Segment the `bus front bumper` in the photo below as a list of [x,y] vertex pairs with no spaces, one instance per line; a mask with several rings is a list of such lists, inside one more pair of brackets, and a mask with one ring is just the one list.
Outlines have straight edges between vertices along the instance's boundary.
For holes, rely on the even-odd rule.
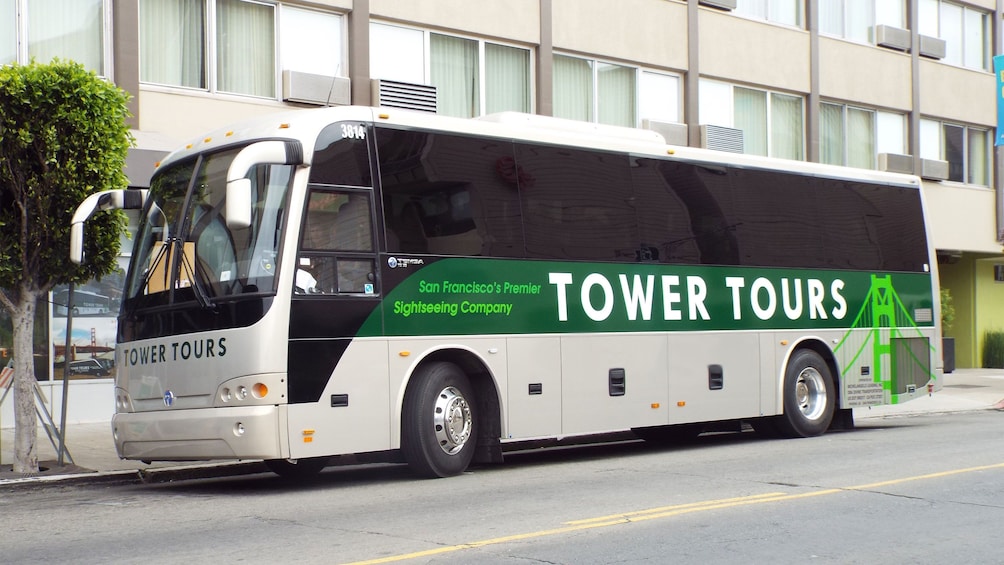
[[280,436],[280,412],[278,406],[254,406],[248,407],[206,408],[138,413],[116,413],[112,419],[113,436],[119,458],[146,461],[189,461],[223,459],[269,459],[284,458]]

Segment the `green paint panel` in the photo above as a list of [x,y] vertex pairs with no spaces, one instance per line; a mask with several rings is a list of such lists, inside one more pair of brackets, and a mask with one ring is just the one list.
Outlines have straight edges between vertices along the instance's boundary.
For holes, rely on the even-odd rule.
[[[438,335],[722,330],[747,329],[845,328],[873,324],[860,318],[870,301],[874,276],[887,277],[906,314],[920,326],[931,326],[930,313],[933,306],[930,275],[919,273],[875,273],[867,272],[637,264],[580,263],[491,259],[447,258],[390,259],[384,270],[384,286],[391,289],[385,298],[382,311],[377,309],[361,330],[361,335]],[[926,316],[915,315],[918,310],[927,312]]]

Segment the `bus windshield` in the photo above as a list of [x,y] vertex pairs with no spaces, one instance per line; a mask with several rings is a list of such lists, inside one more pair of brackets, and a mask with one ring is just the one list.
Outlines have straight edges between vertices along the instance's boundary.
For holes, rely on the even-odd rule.
[[139,306],[160,306],[170,303],[196,300],[204,306],[239,295],[275,293],[276,258],[282,237],[288,191],[294,169],[288,165],[258,165],[251,170],[252,188],[252,222],[248,228],[229,229],[225,216],[226,176],[228,167],[242,147],[237,147],[174,164],[158,172],[152,180],[147,204],[143,212],[132,257],[125,299],[141,299]]

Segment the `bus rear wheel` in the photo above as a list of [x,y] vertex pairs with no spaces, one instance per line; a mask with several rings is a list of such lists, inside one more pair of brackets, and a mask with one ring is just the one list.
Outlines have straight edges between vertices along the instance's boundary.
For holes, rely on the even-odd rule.
[[469,379],[455,364],[444,362],[435,362],[421,369],[414,377],[404,401],[402,420],[402,449],[405,459],[413,471],[424,477],[432,478],[458,475],[465,471],[473,458],[477,439],[477,409]]
[[835,412],[836,391],[834,381],[829,367],[820,355],[813,350],[804,349],[796,352],[789,361],[785,374],[783,401],[784,405],[783,415],[776,421],[779,431],[784,435],[791,437],[811,437],[823,434],[829,427]]

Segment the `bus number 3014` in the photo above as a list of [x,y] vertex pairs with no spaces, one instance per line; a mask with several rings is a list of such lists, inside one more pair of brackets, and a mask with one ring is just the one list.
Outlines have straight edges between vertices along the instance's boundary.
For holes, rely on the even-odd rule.
[[343,138],[364,140],[366,131],[364,125],[354,124],[341,124],[341,133]]

